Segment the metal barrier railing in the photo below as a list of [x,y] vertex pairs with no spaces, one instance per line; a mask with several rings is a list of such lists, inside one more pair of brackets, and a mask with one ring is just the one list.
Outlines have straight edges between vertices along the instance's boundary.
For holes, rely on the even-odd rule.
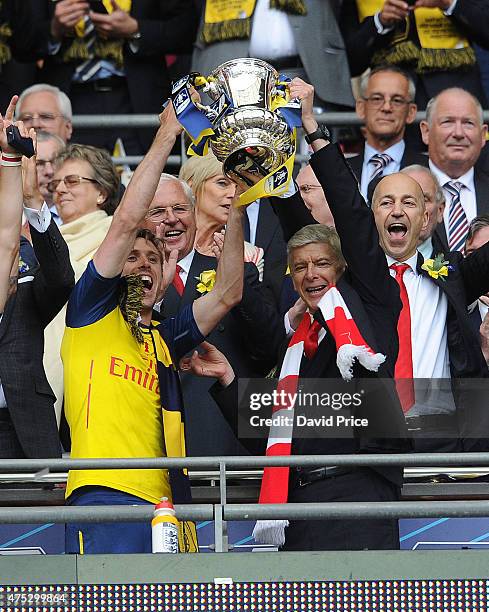
[[[489,516],[489,501],[370,502],[295,504],[228,504],[226,484],[227,468],[278,466],[312,467],[329,465],[358,467],[391,466],[489,466],[489,453],[421,453],[417,454],[312,455],[283,457],[247,457],[243,456],[223,457],[95,459],[0,459],[0,473],[19,472],[37,472],[38,477],[53,472],[64,472],[71,469],[152,469],[175,468],[219,468],[220,494],[220,504],[176,505],[177,516],[183,520],[213,520],[215,531],[215,551],[225,553],[228,549],[226,521],[235,520],[276,519],[280,518],[303,520],[331,518],[352,519]],[[67,522],[150,521],[153,510],[151,505],[145,506],[61,507],[0,508],[0,523],[63,523]]]
[[[115,127],[146,128],[151,128],[159,126],[158,116],[151,114],[143,114],[119,115],[75,115],[73,118],[73,124],[75,128],[111,128]],[[364,123],[355,112],[328,112],[315,115],[317,121],[333,127],[348,126],[359,126]],[[418,123],[425,118],[425,111],[417,112],[414,123]],[[485,123],[489,121],[489,110],[485,110],[483,115]]]
[[[85,129],[132,128],[156,128],[159,124],[158,116],[150,114],[140,114],[124,115],[75,115],[73,118],[73,124],[76,129]],[[352,126],[359,126],[363,124],[362,120],[353,112],[332,112],[330,113],[315,114],[316,118],[320,123],[326,123],[329,127]],[[113,158],[114,163],[119,164],[137,165],[142,160],[142,156],[126,156],[122,157]],[[169,166],[179,166],[185,158],[184,147],[181,147],[182,155],[178,155],[170,156],[167,162]],[[300,153],[301,146],[298,151],[295,158],[297,163],[306,163],[308,160],[308,156]],[[419,112],[416,116],[415,123],[418,123],[426,117],[424,112]],[[485,111],[485,120],[489,120],[489,111]]]

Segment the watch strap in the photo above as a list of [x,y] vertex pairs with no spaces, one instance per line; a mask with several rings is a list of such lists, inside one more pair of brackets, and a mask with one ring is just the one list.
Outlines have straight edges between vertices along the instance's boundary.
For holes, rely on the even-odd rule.
[[320,139],[324,139],[330,141],[331,137],[330,133],[327,127],[323,125],[319,125],[317,130],[316,130],[310,134],[305,134],[305,139],[308,144],[310,144],[316,140]]

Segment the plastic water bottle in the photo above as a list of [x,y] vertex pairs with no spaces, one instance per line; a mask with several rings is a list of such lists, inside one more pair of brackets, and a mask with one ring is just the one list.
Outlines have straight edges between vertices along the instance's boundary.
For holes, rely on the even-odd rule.
[[179,553],[178,534],[178,520],[176,517],[174,508],[172,503],[168,501],[168,497],[162,497],[160,503],[155,506],[154,517],[152,520],[152,553]]

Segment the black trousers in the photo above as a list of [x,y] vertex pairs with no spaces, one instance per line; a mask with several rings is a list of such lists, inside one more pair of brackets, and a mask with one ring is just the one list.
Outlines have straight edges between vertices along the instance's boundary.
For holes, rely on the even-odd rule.
[[0,411],[0,459],[20,459],[27,458],[17,436],[15,429],[6,408],[2,408]]
[[[334,519],[332,520],[312,520],[291,521],[289,526],[285,531],[286,542],[282,550],[293,551],[316,550],[374,550],[399,549],[399,532],[397,519],[385,519],[365,520],[361,519],[343,520]],[[300,487],[292,483],[288,501],[293,503],[310,502],[369,502],[398,501],[400,497],[400,488],[373,470],[365,467],[351,472]]]
[[[119,114],[126,114],[130,115],[134,113],[130,99],[126,79],[122,77],[109,79],[104,87],[104,81],[90,82],[83,84],[73,84],[69,94],[72,104],[74,114],[97,114],[111,116]],[[79,128],[74,131],[71,141],[77,143],[90,145],[105,149],[112,155],[116,139],[121,137],[127,155],[144,155],[151,143],[156,130],[150,129],[109,128],[105,129]]]

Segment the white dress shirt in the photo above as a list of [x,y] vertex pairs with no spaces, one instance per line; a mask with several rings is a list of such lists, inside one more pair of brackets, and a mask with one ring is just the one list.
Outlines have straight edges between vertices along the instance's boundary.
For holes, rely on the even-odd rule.
[[463,187],[460,193],[460,201],[467,218],[468,224],[477,214],[477,206],[474,179],[474,168],[472,168],[466,173],[457,179],[453,179],[437,168],[430,159],[429,167],[438,180],[443,189],[446,200],[446,204],[443,217],[448,241],[449,239],[449,232],[448,230],[449,224],[450,204],[453,196],[443,187],[448,181],[456,181],[462,183]]
[[367,201],[368,184],[369,185],[374,169],[373,165],[369,164],[370,159],[375,155],[381,153],[388,154],[393,160],[387,165],[383,171],[383,177],[399,171],[405,148],[405,144],[404,140],[402,140],[383,151],[378,151],[367,143],[365,143],[364,154],[364,160],[362,168],[361,181],[361,193]]
[[289,22],[287,14],[283,11],[275,9],[269,7],[269,0],[257,0],[253,16],[252,28],[250,40],[249,52],[249,56],[271,61],[281,58],[298,55],[297,49],[292,28]]
[[181,269],[180,273],[180,277],[185,287],[187,281],[188,275],[191,267],[195,252],[195,249],[192,249],[185,257],[178,261],[178,265],[179,265]]
[[[427,414],[453,413],[455,408],[452,395],[448,385],[439,383],[439,379],[450,379],[450,370],[446,323],[448,304],[446,296],[436,285],[423,275],[418,273],[416,268],[417,264],[418,252],[405,262],[411,267],[404,272],[403,278],[410,304],[413,371],[413,379],[424,379],[415,382],[416,403],[410,410],[407,416],[415,416]],[[386,254],[389,267],[398,262]],[[432,379],[431,386],[427,385],[427,379]],[[395,271],[391,269],[390,273],[395,278]]]
[[248,219],[250,230],[249,244],[255,245],[256,239],[257,228],[259,212],[260,200],[257,200],[248,206],[245,211]]
[[418,250],[421,254],[422,255],[424,260],[430,259],[432,255],[433,251],[432,237],[429,237],[423,242],[418,246]]

